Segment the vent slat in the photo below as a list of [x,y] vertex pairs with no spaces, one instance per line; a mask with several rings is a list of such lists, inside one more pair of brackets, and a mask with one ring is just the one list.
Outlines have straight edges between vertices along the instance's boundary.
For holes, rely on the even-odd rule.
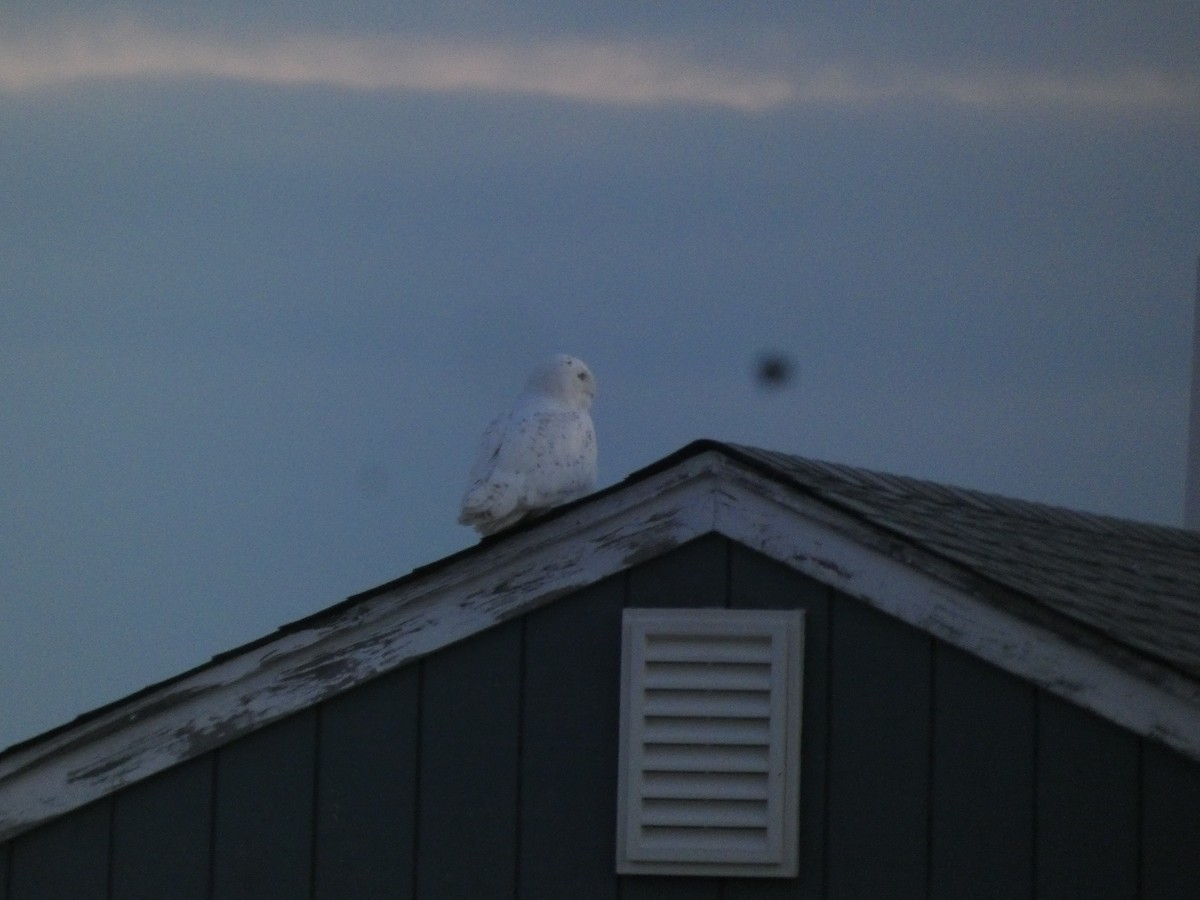
[[770,665],[751,663],[658,662],[647,664],[644,682],[647,689],[701,689],[721,691],[726,690],[765,690],[770,688]]
[[[641,837],[648,849],[662,848],[674,850],[682,857],[703,859],[707,855],[723,851],[760,852],[767,846],[769,838],[765,830],[758,828],[705,828],[646,826],[641,829]],[[678,850],[682,847],[687,847],[684,851]]]
[[666,744],[652,744],[644,747],[643,771],[754,773],[766,773],[769,769],[769,751],[766,745],[735,745],[719,746],[706,744],[688,745]]
[[756,663],[769,665],[772,659],[772,642],[769,636],[756,635],[740,636],[706,635],[660,635],[647,635],[644,651],[646,662]]
[[684,800],[647,798],[643,803],[642,823],[646,826],[745,828],[767,828],[769,819],[767,805],[761,802],[732,800]]
[[643,712],[648,716],[669,717],[712,717],[743,718],[767,718],[770,714],[770,691],[706,691],[696,690],[682,691],[646,690]]
[[768,745],[770,741],[770,719],[715,719],[684,717],[660,717],[648,716],[644,719],[643,744],[706,744],[729,745]]
[[679,799],[752,800],[765,802],[769,796],[769,780],[766,773],[694,772],[669,772],[647,771],[643,778],[643,796],[647,798],[664,799]]

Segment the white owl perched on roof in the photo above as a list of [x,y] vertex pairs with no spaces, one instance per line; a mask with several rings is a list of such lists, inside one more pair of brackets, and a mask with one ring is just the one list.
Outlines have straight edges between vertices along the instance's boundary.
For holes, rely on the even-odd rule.
[[533,371],[511,411],[496,417],[485,430],[457,521],[474,527],[483,535],[489,535],[516,524],[520,520],[588,493],[595,484],[597,451],[594,428],[589,411],[596,389],[595,377],[582,361],[565,354],[553,357]]

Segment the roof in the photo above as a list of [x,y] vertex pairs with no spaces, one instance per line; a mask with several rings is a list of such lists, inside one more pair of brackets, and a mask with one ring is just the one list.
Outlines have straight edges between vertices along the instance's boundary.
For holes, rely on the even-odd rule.
[[718,532],[1116,722],[1200,760],[1200,534],[1082,513],[924,481],[725,443],[698,441],[610,487],[220,655],[213,660],[0,753],[0,840],[492,626],[515,617],[704,534]]
[[1054,611],[1089,626],[1136,651],[1151,655],[1195,678],[1200,678],[1200,532],[1191,531],[1097,515],[894,475],[885,474],[748,447],[726,445],[725,449],[824,501],[855,514],[876,527],[887,530],[1026,596]]

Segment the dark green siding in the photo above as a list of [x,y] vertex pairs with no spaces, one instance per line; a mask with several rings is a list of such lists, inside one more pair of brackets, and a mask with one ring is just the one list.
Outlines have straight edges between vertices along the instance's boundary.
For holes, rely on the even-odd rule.
[[[507,898],[814,900],[827,897],[984,898],[1142,897],[1148,900],[1200,897],[1200,767],[752,551],[711,535],[469,639],[0,845],[0,900],[130,900],[134,898]],[[802,608],[806,614],[799,878],[793,879],[617,877],[614,872],[621,609],[631,606]]]
[[530,615],[526,621],[522,727],[519,895],[524,900],[559,900],[566,897],[586,897],[590,900],[617,900],[617,886],[612,874],[615,849],[615,828],[597,828],[596,822],[615,822],[617,782],[617,743],[614,739],[619,710],[619,657],[606,649],[620,641],[623,580],[609,579]]
[[1139,739],[1109,722],[1044,693],[1038,703],[1038,735],[1036,829],[1037,842],[1036,873],[1039,897],[1129,898],[1137,895],[1139,842]]
[[258,900],[267,896],[277,900],[308,900],[311,879],[316,735],[316,710],[288,718],[234,742],[217,752],[215,786],[212,874],[214,900]]
[[213,754],[207,754],[133,786],[115,796],[112,837],[112,900],[160,900],[166,896],[176,900],[206,900],[210,893],[209,879],[213,817]]
[[1142,900],[1170,900],[1200,895],[1200,767],[1170,750],[1155,744],[1144,742],[1142,759]]
[[423,664],[416,848],[416,896],[422,900],[456,897],[512,900],[516,881],[518,820],[522,621],[517,620],[461,642],[427,659]]
[[936,900],[1029,898],[1033,892],[1036,717],[1036,688],[947,644],[935,643],[933,679],[931,847],[930,852],[931,897]]
[[692,608],[728,606],[730,542],[715,535],[697,539],[669,553],[644,563],[630,571],[626,577],[627,606],[642,608]]
[[12,900],[104,900],[107,896],[109,873],[109,845],[112,802],[107,800],[92,804],[19,837],[12,842],[9,879],[9,895]]
[[923,897],[927,886],[931,717],[930,697],[932,640],[922,632],[909,628],[864,605],[839,597],[833,604],[831,620],[828,833],[829,897]]
[[412,897],[416,815],[419,666],[407,666],[321,705],[318,725],[314,900],[340,900],[355,897],[383,897],[405,900]]

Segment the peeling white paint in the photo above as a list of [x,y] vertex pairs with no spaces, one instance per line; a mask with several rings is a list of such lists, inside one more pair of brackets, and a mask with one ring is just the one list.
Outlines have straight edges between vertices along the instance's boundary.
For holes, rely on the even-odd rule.
[[1040,616],[1025,597],[979,580],[964,568],[919,550],[742,466],[719,452],[707,450],[666,470],[574,506],[526,531],[489,541],[445,566],[416,574],[386,589],[114,706],[108,711],[0,756],[0,841],[412,661],[708,533],[715,531],[1134,731],[1200,761],[1200,685],[1059,618]]

